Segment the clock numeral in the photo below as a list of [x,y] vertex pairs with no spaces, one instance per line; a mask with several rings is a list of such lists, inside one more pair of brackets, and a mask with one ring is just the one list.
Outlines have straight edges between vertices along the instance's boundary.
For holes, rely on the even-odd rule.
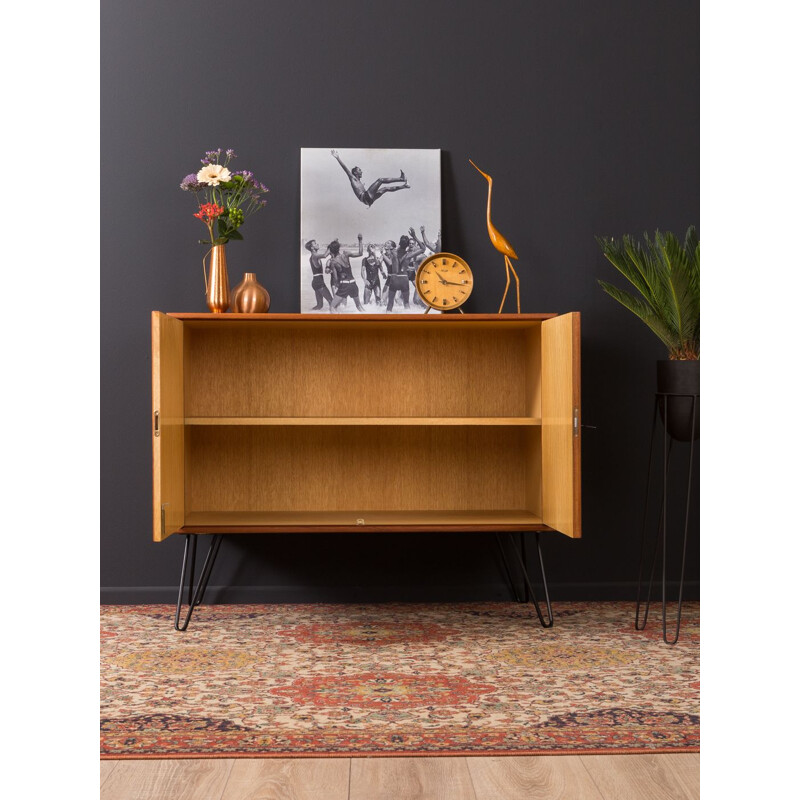
[[447,299],[443,299],[442,303],[445,307],[448,303]]
[[463,290],[459,290],[462,295],[466,295],[466,292],[462,289]]
[[465,274],[466,271],[463,269],[461,270],[460,270],[459,274]]
[[420,282],[422,284],[426,284],[428,283],[427,279],[421,279]]
[[434,302],[434,303],[438,301],[438,296],[434,296],[432,302]]
[[425,295],[429,295],[431,293],[431,289],[427,289],[423,291],[424,296]]
[[444,266],[448,264],[447,259],[442,258],[442,266]]

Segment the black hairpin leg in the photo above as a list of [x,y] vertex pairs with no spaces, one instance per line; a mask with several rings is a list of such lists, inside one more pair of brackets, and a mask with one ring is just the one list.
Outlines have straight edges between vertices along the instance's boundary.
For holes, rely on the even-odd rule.
[[[511,573],[509,566],[499,535],[496,531],[494,535],[501,556],[502,562],[506,576],[516,602],[521,602],[519,594],[517,591],[516,585]],[[527,587],[526,589],[526,596],[527,594]]]
[[[521,557],[523,564],[527,564],[526,543],[525,532],[520,532],[519,535]],[[530,592],[526,581],[524,584],[524,602],[526,603],[530,602]],[[544,576],[543,564],[542,566],[542,575]],[[545,584],[545,593],[547,593],[546,582]],[[538,533],[537,535],[537,543],[538,541]],[[540,559],[541,557],[541,551],[540,553]]]
[[[635,627],[637,631],[644,630],[648,619],[656,560],[663,528],[663,514],[665,497],[662,497],[662,508],[659,514],[659,525],[657,531],[657,536],[650,565],[650,570],[646,600],[644,604],[644,615],[640,626],[641,595],[643,572],[645,562],[647,522],[650,494],[653,455],[658,411],[658,399],[657,396],[654,404],[647,475],[645,500],[642,527],[639,569],[637,589]],[[667,454],[667,466],[669,462],[669,454]]]
[[[214,534],[195,589],[194,584],[194,578],[197,543],[197,534],[186,534],[186,539],[175,616],[175,629],[179,631],[186,631],[193,612],[196,606],[202,603],[208,583],[222,540],[222,534]],[[181,624],[180,617],[185,593],[187,588],[186,600],[189,604],[185,620]],[[188,567],[188,588],[186,584],[187,565]]]
[[[694,433],[696,429],[697,403],[697,396],[689,395],[692,399],[692,435],[690,441],[690,449],[684,521],[683,544],[676,614],[675,635],[673,639],[668,639],[667,628],[666,566],[667,562],[667,496],[669,467],[673,441],[667,432],[666,421],[668,417],[668,394],[657,394],[654,409],[647,479],[637,592],[635,626],[635,630],[644,630],[647,624],[656,562],[660,544],[662,551],[662,637],[666,644],[673,645],[677,642],[680,632],[687,546],[694,456]],[[653,448],[656,431],[658,406],[660,398],[664,400],[663,417],[664,422],[663,443],[663,473],[661,507],[657,534],[651,561],[646,600],[644,602],[644,614],[640,625],[641,596],[643,569],[645,559],[647,516],[651,480]]]
[[[513,534],[509,535],[510,546],[521,568],[525,590],[525,602],[532,602],[542,627],[547,628],[552,627],[554,622],[544,566],[540,538],[540,532],[536,531],[536,539],[538,558],[547,611],[547,620],[543,617],[536,595],[529,578],[526,564],[524,535],[522,533],[520,549],[514,544]],[[498,543],[503,553],[503,548],[498,537]],[[503,560],[508,572],[504,553]],[[515,588],[514,595],[519,599]]]

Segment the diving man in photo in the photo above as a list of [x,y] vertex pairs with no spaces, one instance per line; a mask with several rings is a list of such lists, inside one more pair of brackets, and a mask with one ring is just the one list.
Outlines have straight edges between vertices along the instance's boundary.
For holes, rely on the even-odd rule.
[[[332,154],[348,176],[352,188],[359,201],[369,207],[380,197],[384,194],[410,188],[403,171],[401,169],[399,178],[379,178],[366,189],[361,179],[363,174],[360,168],[355,166],[351,169],[344,164],[337,151],[331,150]],[[392,186],[388,184],[401,184]]]

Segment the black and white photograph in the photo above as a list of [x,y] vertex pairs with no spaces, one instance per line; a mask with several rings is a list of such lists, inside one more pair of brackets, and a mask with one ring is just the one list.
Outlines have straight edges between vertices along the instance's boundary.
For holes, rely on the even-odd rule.
[[417,269],[426,257],[443,249],[441,238],[441,150],[435,149],[301,148],[301,239],[300,256],[302,313],[370,313],[413,314],[424,313],[428,307],[417,295],[414,281]]

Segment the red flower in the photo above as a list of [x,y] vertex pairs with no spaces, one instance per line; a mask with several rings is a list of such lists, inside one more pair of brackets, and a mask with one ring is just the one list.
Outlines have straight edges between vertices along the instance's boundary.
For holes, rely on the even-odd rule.
[[225,211],[225,207],[212,203],[207,203],[200,206],[200,211],[194,214],[196,218],[209,221],[215,219],[223,214]]

